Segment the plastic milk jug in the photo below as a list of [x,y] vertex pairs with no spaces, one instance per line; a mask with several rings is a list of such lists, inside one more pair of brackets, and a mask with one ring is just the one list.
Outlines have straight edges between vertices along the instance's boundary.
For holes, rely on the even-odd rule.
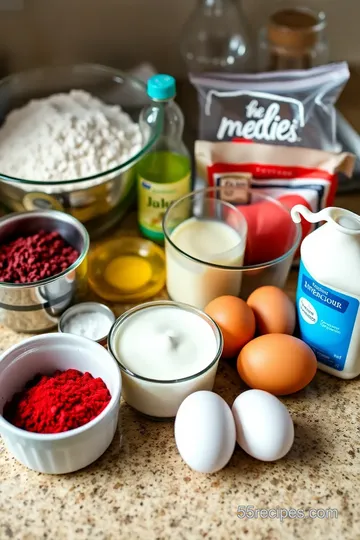
[[296,303],[301,339],[312,348],[317,357],[319,368],[340,378],[350,379],[360,375],[360,312],[359,308],[360,294],[360,216],[347,210],[334,207],[324,209],[315,214],[302,205],[295,205],[291,211],[292,220],[299,224],[302,216],[310,223],[326,222],[304,238],[301,247],[301,260],[298,281]]

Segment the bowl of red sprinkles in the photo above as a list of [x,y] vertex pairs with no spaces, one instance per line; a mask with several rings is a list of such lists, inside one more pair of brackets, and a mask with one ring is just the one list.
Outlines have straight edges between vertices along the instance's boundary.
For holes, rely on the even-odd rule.
[[86,291],[87,281],[87,255],[89,248],[89,236],[84,226],[75,218],[67,214],[52,210],[42,210],[38,211],[11,214],[0,219],[0,322],[16,331],[34,333],[54,328],[58,323],[60,316],[69,306],[83,297]]
[[112,441],[117,427],[122,384],[120,371],[116,362],[107,350],[99,344],[83,337],[70,334],[45,334],[30,338],[7,350],[0,358],[0,433],[8,450],[20,462],[31,469],[48,474],[60,474],[72,472],[84,468],[100,457],[106,450]]

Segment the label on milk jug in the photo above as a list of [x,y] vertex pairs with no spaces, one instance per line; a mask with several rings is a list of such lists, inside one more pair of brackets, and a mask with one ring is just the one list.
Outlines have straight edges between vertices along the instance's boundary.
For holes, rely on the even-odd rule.
[[343,294],[324,286],[316,281],[301,262],[299,272],[296,303],[298,312],[301,338],[312,348],[319,362],[339,371],[343,371],[346,360],[359,307],[358,299]]

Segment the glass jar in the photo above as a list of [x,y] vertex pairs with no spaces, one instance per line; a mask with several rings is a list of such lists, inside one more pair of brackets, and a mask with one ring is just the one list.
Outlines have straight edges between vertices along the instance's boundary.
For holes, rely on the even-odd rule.
[[269,17],[267,25],[261,30],[259,40],[258,71],[276,71],[294,69],[306,69],[327,63],[329,54],[326,33],[326,17],[324,12],[317,13],[307,8],[289,8],[276,11]]
[[199,0],[197,5],[183,29],[181,40],[180,50],[189,72],[223,71],[230,72],[240,72],[245,71],[249,68],[250,56],[249,41],[245,29],[245,18],[239,2],[235,0]]

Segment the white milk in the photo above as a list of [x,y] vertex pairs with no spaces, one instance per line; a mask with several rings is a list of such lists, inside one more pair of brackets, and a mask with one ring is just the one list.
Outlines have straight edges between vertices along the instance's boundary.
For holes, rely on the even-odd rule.
[[[240,292],[242,275],[241,271],[230,270],[211,266],[205,263],[210,263],[225,266],[239,266],[243,265],[246,237],[242,237],[235,229],[223,222],[209,219],[199,219],[192,217],[175,228],[170,237],[172,242],[179,249],[175,249],[167,240],[166,242],[167,288],[169,296],[173,300],[186,303],[202,309],[212,300],[218,296],[227,295],[238,296]],[[189,257],[197,259],[204,262],[194,261]]]
[[[154,302],[130,310],[119,323],[111,339],[111,350],[122,366],[127,368],[134,376],[123,370],[123,395],[126,402],[141,412],[154,417],[174,417],[182,401],[193,392],[200,390],[212,390],[221,350],[221,336],[219,330],[205,314],[200,313],[188,306],[181,306],[172,302]],[[189,380],[178,381],[190,377]],[[141,378],[152,379],[148,381]]]

